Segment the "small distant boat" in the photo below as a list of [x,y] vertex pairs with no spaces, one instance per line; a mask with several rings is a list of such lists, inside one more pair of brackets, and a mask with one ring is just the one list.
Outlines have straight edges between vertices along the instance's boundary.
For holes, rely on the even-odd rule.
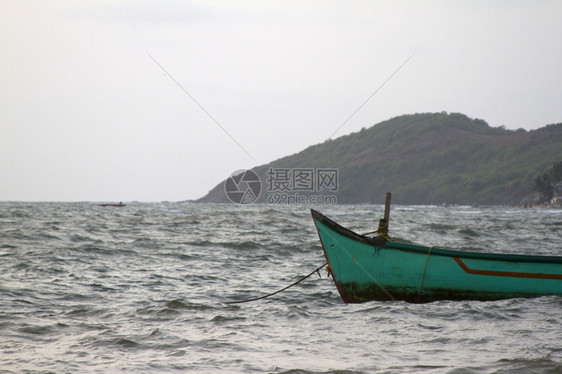
[[312,210],[312,217],[316,226],[330,272],[341,297],[345,303],[356,303],[374,300],[403,300],[409,302],[427,302],[439,300],[495,300],[513,298],[525,298],[552,295],[562,296],[562,257],[483,253],[458,251],[394,242],[382,237],[372,237],[358,234],[338,224],[319,212]]
[[107,207],[123,207],[126,205],[121,202],[119,203],[106,203],[98,204],[98,206]]

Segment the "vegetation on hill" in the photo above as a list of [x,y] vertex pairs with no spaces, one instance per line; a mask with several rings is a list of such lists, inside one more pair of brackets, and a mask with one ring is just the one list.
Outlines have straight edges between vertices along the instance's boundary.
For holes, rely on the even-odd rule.
[[539,192],[541,196],[541,201],[545,202],[549,202],[553,197],[554,193],[553,184],[562,182],[562,161],[553,165],[551,169],[540,175],[536,177],[534,181],[535,185],[535,190]]
[[[393,193],[393,202],[399,204],[519,204],[531,201],[536,177],[562,158],[562,124],[550,125],[537,130],[529,131],[490,127],[484,120],[472,119],[462,114],[442,112],[399,116],[352,134],[309,147],[298,153],[255,168],[265,188],[266,174],[270,168],[334,168],[338,170],[339,183],[336,194],[338,203],[383,203],[386,190]],[[228,202],[224,190],[224,183],[220,183],[199,201],[206,202]],[[265,190],[259,201],[265,201]]]

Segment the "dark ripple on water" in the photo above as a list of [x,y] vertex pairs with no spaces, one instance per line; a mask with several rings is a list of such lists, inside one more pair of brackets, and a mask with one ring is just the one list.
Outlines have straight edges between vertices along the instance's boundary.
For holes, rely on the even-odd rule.
[[[315,277],[270,299],[247,304],[229,305],[223,302],[260,296],[286,286],[324,262],[308,208],[298,207],[171,204],[131,204],[119,209],[103,208],[88,203],[0,203],[0,370],[7,372],[235,372],[314,373],[562,373],[561,322],[562,298],[548,297],[526,300],[517,299],[492,302],[438,302],[420,305],[397,302],[374,302],[356,305],[342,304],[331,279]],[[411,207],[393,208],[391,220],[391,234],[406,240],[435,246],[482,251],[560,255],[562,211],[458,207]],[[372,231],[383,209],[379,206],[331,206],[318,208],[358,232]]]

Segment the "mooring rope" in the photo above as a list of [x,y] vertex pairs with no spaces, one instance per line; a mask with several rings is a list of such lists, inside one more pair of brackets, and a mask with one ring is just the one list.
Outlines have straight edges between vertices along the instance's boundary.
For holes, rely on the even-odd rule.
[[320,269],[327,265],[327,262],[322,265],[318,267],[313,271],[307,275],[301,278],[295,282],[281,289],[269,294],[258,297],[248,299],[239,301],[235,301],[225,302],[225,304],[236,304],[243,303],[260,300],[263,299],[273,296],[286,290],[294,286],[303,281],[311,276],[315,273],[319,273]]
[[371,231],[360,235],[365,236],[372,234],[377,233],[377,236],[384,239],[388,241],[393,241],[391,237],[388,234],[389,227],[388,223],[385,219],[381,219],[378,226],[377,230]]
[[420,288],[418,296],[418,302],[421,298],[423,293],[423,284],[426,270],[428,262],[431,252],[434,247],[433,246],[429,248],[425,261],[423,269],[421,276],[420,284]]

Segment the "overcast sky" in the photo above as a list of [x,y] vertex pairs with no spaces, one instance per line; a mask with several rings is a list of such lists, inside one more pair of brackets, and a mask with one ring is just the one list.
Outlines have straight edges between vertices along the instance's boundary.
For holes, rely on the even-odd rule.
[[369,96],[376,93],[333,137],[345,135],[398,115],[425,112],[458,112],[487,121],[491,126],[534,129],[562,121],[562,1],[556,1],[226,1],[89,1],[17,1],[1,1],[0,15],[0,200],[51,201],[174,201],[199,198],[235,170],[258,166],[328,139]]

